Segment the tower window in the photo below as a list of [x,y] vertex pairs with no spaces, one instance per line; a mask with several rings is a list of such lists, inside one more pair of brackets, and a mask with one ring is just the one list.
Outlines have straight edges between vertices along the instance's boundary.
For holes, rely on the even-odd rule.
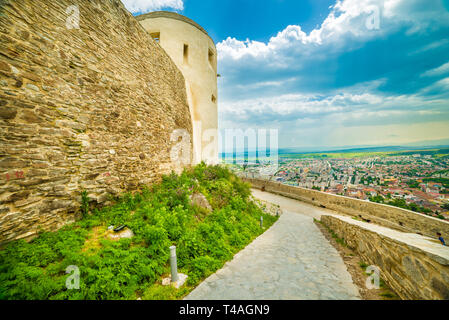
[[155,41],[158,43],[160,42],[160,32],[154,32],[156,33],[151,33],[150,35],[153,39]]
[[216,103],[216,99],[217,100],[215,96],[216,95],[212,95],[211,100],[213,103]]
[[184,62],[186,65],[188,62],[189,46],[186,44],[184,44],[183,52]]
[[211,49],[209,49],[208,52],[208,59],[211,67],[213,67],[214,63],[214,51]]

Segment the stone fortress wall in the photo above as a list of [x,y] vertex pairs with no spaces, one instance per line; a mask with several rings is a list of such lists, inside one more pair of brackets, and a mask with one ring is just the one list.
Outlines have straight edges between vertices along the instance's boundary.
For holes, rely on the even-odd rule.
[[[169,139],[174,129],[183,129],[192,135],[192,124],[183,75],[170,58],[126,9],[119,0],[65,0],[52,1],[4,0],[0,5],[0,245],[15,239],[34,237],[40,229],[54,230],[77,218],[80,206],[80,191],[87,190],[90,198],[99,203],[107,202],[109,195],[116,195],[159,180],[162,174],[182,170],[181,165],[170,161],[170,149],[175,143]],[[74,23],[79,9],[79,28]]]
[[370,222],[396,230],[406,232],[415,233],[430,237],[435,238],[438,231],[444,234],[449,238],[449,222],[404,209],[391,206],[342,196],[334,195],[319,191],[285,185],[280,183],[257,179],[244,178],[244,180],[251,183],[254,188],[260,189],[264,188],[265,191],[277,194],[336,211],[340,213],[355,217],[365,221]]
[[[215,135],[215,142],[211,144],[212,136],[204,135],[206,130],[212,129],[212,133],[218,129],[218,113],[217,104],[218,100],[217,85],[217,52],[214,42],[204,29],[189,18],[173,12],[157,11],[135,17],[169,55],[184,75],[186,82],[187,95],[193,124],[193,141],[195,162],[218,163],[218,137]],[[213,146],[213,148],[206,149],[207,146]]]
[[402,299],[449,299],[449,248],[442,246],[436,238],[436,232],[441,232],[445,238],[449,240],[449,223],[445,221],[407,210],[386,205],[369,202],[351,198],[324,193],[319,191],[290,186],[266,180],[243,178],[255,188],[332,210],[328,215],[321,216],[321,222],[329,228],[351,248],[355,250],[366,263],[377,266],[380,270],[380,276]]
[[415,300],[449,300],[449,249],[441,245],[438,241],[415,234],[404,233],[364,222],[359,221],[346,217],[338,217],[325,215],[321,217],[321,222],[329,228],[340,238],[344,239],[346,245],[355,250],[365,263],[376,266],[380,269],[379,275],[402,299]]

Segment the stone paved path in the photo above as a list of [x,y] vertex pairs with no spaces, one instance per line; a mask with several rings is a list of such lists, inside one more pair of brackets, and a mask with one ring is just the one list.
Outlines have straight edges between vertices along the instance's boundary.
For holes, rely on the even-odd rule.
[[338,214],[337,212],[327,209],[322,208],[303,202],[293,199],[289,198],[279,195],[267,192],[263,192],[257,189],[252,189],[252,195],[257,198],[271,203],[279,205],[284,211],[288,211],[298,213],[312,217],[319,220],[323,214]]
[[351,278],[342,259],[336,250],[326,239],[313,222],[312,217],[285,210],[284,213],[272,228],[266,232],[234,257],[232,261],[227,263],[224,268],[208,278],[186,297],[187,300],[308,300],[360,299],[359,293]]

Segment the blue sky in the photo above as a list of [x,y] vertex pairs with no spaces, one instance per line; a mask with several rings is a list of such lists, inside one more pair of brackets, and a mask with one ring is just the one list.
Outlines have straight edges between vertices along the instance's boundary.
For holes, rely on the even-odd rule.
[[351,146],[449,144],[449,0],[226,0],[222,1],[208,0],[122,0],[131,12],[140,13],[163,9],[184,14],[202,25],[210,34],[216,43],[219,57],[219,120],[221,128],[279,128],[280,147],[296,147],[306,149]]

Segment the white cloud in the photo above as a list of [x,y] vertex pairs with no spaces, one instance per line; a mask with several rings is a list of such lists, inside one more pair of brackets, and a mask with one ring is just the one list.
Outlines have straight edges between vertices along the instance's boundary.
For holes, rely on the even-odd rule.
[[430,43],[430,44],[418,49],[414,51],[409,53],[411,55],[418,54],[444,46],[448,44],[449,44],[449,39],[443,39]]
[[239,84],[235,85],[237,89],[238,88],[242,90],[251,90],[265,88],[281,87],[286,85],[287,84],[295,81],[298,80],[298,77],[293,77],[291,78],[283,79],[279,81],[268,81],[258,82],[242,85],[244,84]]
[[449,73],[449,62],[447,63],[446,63],[437,68],[430,70],[429,70],[422,74],[422,76],[427,77],[439,76],[445,74]]
[[424,95],[433,94],[431,93],[438,95],[442,98],[444,99],[448,99],[449,95],[448,96],[449,90],[449,76],[438,81],[433,83],[427,87],[424,88],[419,91],[420,94]]
[[220,106],[220,114],[228,127],[231,123],[242,125],[250,125],[256,123],[263,125],[269,125],[274,119],[280,124],[286,124],[294,121],[309,125],[332,124],[358,125],[360,120],[372,123],[384,124],[390,121],[394,122],[405,118],[409,119],[422,120],[424,116],[431,117],[441,115],[447,117],[448,112],[444,101],[430,101],[419,95],[405,95],[389,96],[379,93],[367,93],[353,92],[350,87],[346,92],[324,97],[315,95],[297,94],[288,94],[275,97],[249,99],[233,102],[223,102]]
[[271,54],[271,58],[284,53],[288,50],[293,48],[300,49],[302,54],[307,53],[308,50],[313,49],[320,45],[338,42],[339,38],[343,35],[348,33],[359,37],[369,35],[373,36],[372,30],[368,30],[365,25],[366,20],[371,16],[364,9],[371,0],[347,0],[342,2],[338,1],[319,29],[314,30],[308,34],[301,30],[301,26],[295,25],[290,25],[273,37],[266,43],[248,40],[242,41],[229,37],[217,45],[220,59],[230,58],[234,60],[238,60],[245,56],[266,58]]
[[408,34],[417,33],[437,25],[449,25],[449,12],[443,9],[439,0],[427,0],[429,4],[423,7],[422,0],[337,0],[330,13],[319,29],[315,29],[308,34],[301,30],[301,26],[295,25],[290,25],[266,43],[255,41],[248,39],[244,41],[229,37],[217,45],[220,60],[232,59],[237,60],[247,57],[275,60],[279,60],[279,56],[296,54],[303,56],[323,49],[322,46],[327,46],[329,50],[348,50],[348,46],[356,46],[367,41],[390,33],[405,25],[408,27]]
[[152,11],[160,10],[165,8],[169,8],[177,10],[184,10],[184,4],[183,0],[122,0],[123,3],[128,10],[133,13],[146,13]]
[[275,97],[250,99],[233,102],[224,102],[220,107],[220,112],[224,115],[233,119],[246,120],[252,120],[255,116],[266,117],[268,121],[274,115],[278,117],[286,117],[285,120],[289,121],[296,117],[318,115],[325,115],[333,113],[342,112],[351,107],[367,107],[373,104],[378,104],[383,103],[384,99],[383,97],[365,93],[361,94],[342,93],[332,96],[321,98],[314,95],[292,94],[288,94]]

